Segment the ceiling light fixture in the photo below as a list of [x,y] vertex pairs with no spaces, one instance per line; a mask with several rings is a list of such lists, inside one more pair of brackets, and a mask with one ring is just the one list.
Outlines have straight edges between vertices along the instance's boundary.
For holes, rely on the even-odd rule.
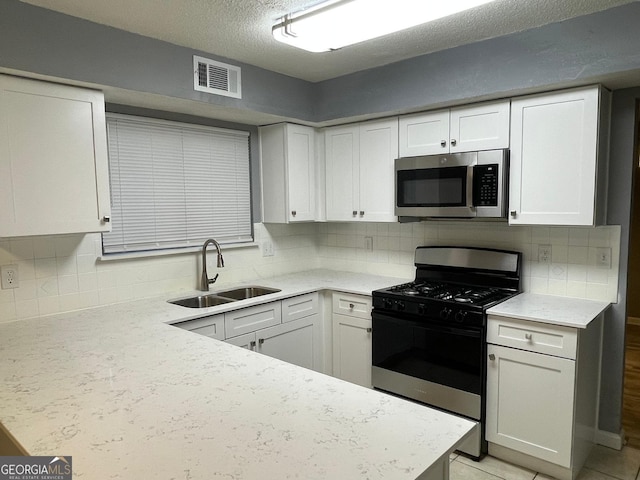
[[312,52],[326,52],[405,29],[454,14],[492,1],[494,0],[392,0],[329,0],[308,9],[284,15],[272,29],[273,37],[279,41]]

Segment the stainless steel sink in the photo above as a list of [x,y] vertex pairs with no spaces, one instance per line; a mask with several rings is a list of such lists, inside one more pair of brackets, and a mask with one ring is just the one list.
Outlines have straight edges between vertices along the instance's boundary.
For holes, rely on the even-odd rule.
[[240,300],[252,298],[268,294],[280,292],[282,290],[272,288],[257,286],[248,286],[240,288],[217,292],[215,293],[221,297],[230,298],[236,300]]
[[168,301],[170,303],[190,308],[202,308],[215,306],[228,303],[235,301],[234,299],[221,297],[215,294],[209,294]]
[[237,301],[256,297],[272,293],[280,292],[282,290],[259,286],[247,286],[245,287],[237,288],[218,292],[191,297],[178,299],[168,301],[170,303],[190,308],[202,308],[215,306]]

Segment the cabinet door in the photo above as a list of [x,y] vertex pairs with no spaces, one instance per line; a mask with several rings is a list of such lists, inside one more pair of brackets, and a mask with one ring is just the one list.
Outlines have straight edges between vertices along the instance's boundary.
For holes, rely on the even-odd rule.
[[394,161],[398,155],[398,118],[367,122],[360,124],[360,149],[359,168],[360,198],[358,216],[360,220],[372,222],[394,222],[398,220],[394,213]]
[[487,414],[486,437],[488,441],[567,468],[571,466],[574,408],[575,362],[567,359],[489,344],[488,349],[489,358],[487,368]]
[[315,352],[317,347],[314,341],[314,324],[320,316],[314,315],[280,325],[257,331],[256,333],[257,347],[258,352],[296,365],[310,369],[317,369],[314,363]]
[[102,221],[110,215],[109,185],[104,100],[102,92],[8,76],[0,75],[0,237],[106,231],[110,230],[110,223]]
[[449,153],[449,110],[440,111],[401,116],[399,119],[399,157],[427,155],[445,153]]
[[325,132],[326,185],[326,215],[328,221],[344,221],[357,219],[359,208],[359,165],[360,151],[359,130],[358,126],[348,126],[328,128]]
[[450,153],[481,150],[509,148],[510,111],[510,101],[506,101],[487,103],[451,109],[450,116]]
[[371,388],[372,347],[371,332],[372,323],[370,318],[366,319],[337,314],[333,314],[333,376],[360,385]]
[[288,203],[287,214],[289,222],[311,221],[315,220],[315,141],[313,128],[296,125],[287,125],[287,160],[286,164],[287,170]]
[[290,124],[277,124],[259,128],[261,162],[263,219],[264,223],[284,223],[315,220],[316,183],[315,162],[315,132],[313,128]]
[[556,93],[532,96],[512,100],[512,108],[509,212],[509,224],[588,225],[594,225],[594,216],[597,158],[598,130],[599,87],[592,87]]
[[247,334],[241,335],[231,338],[226,339],[225,342],[246,349],[256,351],[256,333],[249,333]]

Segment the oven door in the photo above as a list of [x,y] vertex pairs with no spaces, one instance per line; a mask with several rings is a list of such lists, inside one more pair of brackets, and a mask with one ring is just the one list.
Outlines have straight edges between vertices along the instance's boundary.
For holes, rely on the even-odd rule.
[[460,327],[445,325],[423,319],[412,319],[378,312],[374,310],[372,314],[373,323],[372,344],[372,382],[374,387],[478,420],[482,418],[482,399],[484,371],[484,356],[485,342],[482,328]]

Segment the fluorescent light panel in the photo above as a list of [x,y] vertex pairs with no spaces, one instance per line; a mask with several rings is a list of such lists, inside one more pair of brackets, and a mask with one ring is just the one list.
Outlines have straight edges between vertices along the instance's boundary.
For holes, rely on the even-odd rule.
[[279,20],[272,30],[275,40],[312,52],[326,52],[405,29],[454,14],[493,1],[492,0],[333,0],[315,6],[309,9],[289,14]]

